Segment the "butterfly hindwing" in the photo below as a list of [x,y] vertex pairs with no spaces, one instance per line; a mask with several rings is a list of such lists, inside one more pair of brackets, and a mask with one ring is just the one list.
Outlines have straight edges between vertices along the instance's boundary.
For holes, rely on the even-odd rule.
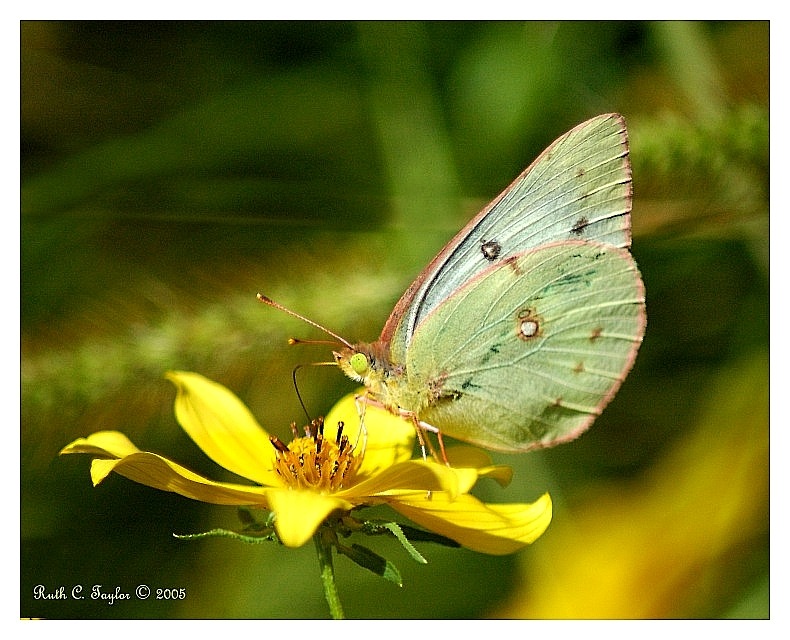
[[509,257],[503,264],[491,267],[462,286],[432,311],[418,326],[407,354],[408,384],[427,385],[440,399],[420,412],[420,419],[438,428],[443,434],[495,450],[522,451],[551,445],[575,437],[594,420],[619,387],[631,367],[645,329],[644,287],[629,251],[595,242],[570,241],[554,243]]

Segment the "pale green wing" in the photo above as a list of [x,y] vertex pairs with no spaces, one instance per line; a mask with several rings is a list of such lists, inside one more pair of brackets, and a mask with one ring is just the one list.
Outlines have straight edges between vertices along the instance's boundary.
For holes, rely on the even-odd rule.
[[619,114],[604,114],[582,123],[556,140],[509,186],[456,235],[425,269],[401,298],[382,331],[381,341],[390,342],[394,361],[402,361],[418,325],[440,304],[468,281],[495,264],[500,264],[530,249],[553,242],[569,240],[589,240],[624,248],[630,246],[631,176],[625,121]]
[[644,286],[629,251],[595,242],[571,241],[555,243],[513,257],[483,272],[434,309],[418,326],[407,354],[407,385],[427,386],[441,398],[417,416],[449,436],[490,449],[506,451],[526,451],[572,439],[588,427],[614,395],[632,365],[645,330]]

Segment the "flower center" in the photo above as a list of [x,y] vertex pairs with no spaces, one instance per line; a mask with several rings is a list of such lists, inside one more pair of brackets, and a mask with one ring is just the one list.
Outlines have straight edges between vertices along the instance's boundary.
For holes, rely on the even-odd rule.
[[356,456],[347,436],[343,434],[343,422],[338,424],[337,437],[333,440],[324,438],[323,419],[319,418],[304,428],[305,436],[299,438],[295,423],[291,425],[295,438],[287,445],[274,435],[269,438],[276,450],[275,470],[291,488],[316,490],[320,492],[334,492],[350,484],[361,462],[362,456]]

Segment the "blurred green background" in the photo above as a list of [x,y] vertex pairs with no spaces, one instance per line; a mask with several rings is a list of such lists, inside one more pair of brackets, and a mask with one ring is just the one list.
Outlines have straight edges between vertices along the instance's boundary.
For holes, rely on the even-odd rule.
[[[494,457],[516,469],[511,487],[481,485],[480,497],[496,502],[531,501],[547,489],[555,500],[554,520],[544,536],[520,554],[498,557],[422,544],[429,565],[416,565],[396,543],[373,542],[403,573],[401,589],[338,558],[339,590],[349,618],[763,618],[769,614],[768,443],[768,22],[131,22],[24,22],[21,26],[21,375],[21,616],[56,618],[326,618],[313,545],[296,550],[217,539],[185,542],[171,535],[238,525],[235,509],[196,503],[115,477],[92,489],[87,456],[56,457],[65,443],[101,429],[120,429],[144,449],[159,452],[215,479],[233,479],[199,452],[172,417],[174,389],[162,376],[167,369],[193,370],[225,384],[245,401],[268,430],[287,438],[290,421],[304,422],[290,377],[294,365],[328,360],[326,346],[287,347],[287,337],[322,338],[316,331],[255,301],[259,290],[354,341],[375,339],[397,298],[438,249],[555,138],[588,117],[617,110],[628,122],[634,178],[633,251],[647,284],[648,330],[636,365],[617,397],[587,434],[573,443],[540,453]],[[183,601],[34,600],[34,585],[132,590],[139,583],[187,589]],[[300,389],[313,416],[323,413],[353,384],[330,367],[299,370]]]

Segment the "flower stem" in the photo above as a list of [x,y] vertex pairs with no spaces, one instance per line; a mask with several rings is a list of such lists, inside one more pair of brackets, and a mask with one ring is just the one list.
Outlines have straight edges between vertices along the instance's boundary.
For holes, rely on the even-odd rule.
[[326,599],[333,619],[344,619],[344,613],[337,590],[334,571],[332,553],[332,545],[328,533],[321,528],[314,536],[317,551],[322,582]]

